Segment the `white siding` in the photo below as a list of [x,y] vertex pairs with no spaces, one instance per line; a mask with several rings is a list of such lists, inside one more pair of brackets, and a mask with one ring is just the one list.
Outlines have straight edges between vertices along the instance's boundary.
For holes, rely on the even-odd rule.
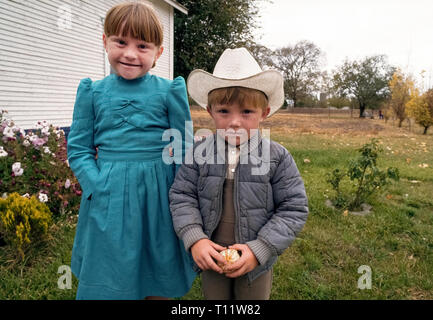
[[[0,109],[8,110],[8,117],[12,118],[18,126],[31,129],[38,120],[46,120],[50,123],[59,126],[70,126],[77,87],[81,78],[89,77],[93,80],[101,79],[106,75],[105,53],[102,42],[103,22],[107,9],[124,0],[71,0],[67,1],[55,0],[0,0]],[[164,25],[164,52],[152,73],[167,78],[172,78],[173,72],[171,39],[173,35],[172,21],[173,17],[173,8],[160,0],[151,0]],[[64,12],[60,11],[64,6],[70,8],[71,16],[70,28],[62,28],[57,25]]]
[[166,3],[162,1],[158,0],[152,0],[148,2],[152,3],[154,8],[158,14],[161,22],[163,26],[164,34],[163,45],[164,49],[163,53],[157,62],[155,67],[152,71],[152,73],[166,78],[173,79],[173,67],[171,61],[173,54],[173,48],[170,42],[173,36],[174,32],[173,27],[171,21],[174,15],[173,8]]

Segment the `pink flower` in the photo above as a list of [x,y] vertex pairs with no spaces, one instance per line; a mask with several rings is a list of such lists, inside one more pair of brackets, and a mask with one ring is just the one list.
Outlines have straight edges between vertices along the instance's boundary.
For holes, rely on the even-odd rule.
[[67,179],[65,183],[65,188],[68,189],[71,185],[71,183],[69,179]]
[[44,145],[47,141],[45,139],[37,137],[37,138],[32,141],[33,145],[36,147],[38,147]]
[[12,137],[14,136],[14,133],[11,127],[7,126],[6,126],[3,131],[3,135],[5,136]]
[[16,139],[15,136],[15,134],[13,128],[12,128],[8,126],[6,126],[3,131],[3,140],[12,139],[12,140]]
[[49,136],[50,134],[49,128],[48,126],[44,126],[41,130],[41,134],[44,136]]

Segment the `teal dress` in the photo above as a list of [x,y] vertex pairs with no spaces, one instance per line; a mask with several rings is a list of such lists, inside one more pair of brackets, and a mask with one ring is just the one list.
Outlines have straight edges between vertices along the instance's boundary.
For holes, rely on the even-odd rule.
[[174,150],[175,154],[184,156],[187,142],[192,140],[192,129],[191,120],[184,79],[179,77],[172,81],[148,74],[132,81],[113,74],[101,80],[93,82],[89,78],[81,80],[78,88],[71,128],[68,137],[68,158],[70,166],[77,178],[83,191],[71,261],[71,269],[79,280],[77,299],[142,299],[147,296],[181,297],[189,291],[196,274],[193,270],[192,258],[174,232],[169,205],[169,190],[180,162],[168,163],[174,159],[167,156],[169,141],[162,136],[167,129],[177,129],[182,136],[182,152]]

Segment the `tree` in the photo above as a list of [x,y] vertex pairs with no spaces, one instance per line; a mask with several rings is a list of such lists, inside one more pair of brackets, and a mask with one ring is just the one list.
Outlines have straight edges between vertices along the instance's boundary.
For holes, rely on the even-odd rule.
[[355,97],[358,103],[360,111],[360,117],[364,117],[364,112],[366,108],[377,109],[384,100],[388,97],[389,93],[388,83],[395,69],[388,64],[386,56],[380,55],[367,57],[360,61],[345,61],[342,66],[338,67],[334,72],[333,81],[336,92],[338,92],[340,96]]
[[407,104],[407,109],[408,115],[414,118],[416,123],[420,124],[424,129],[423,134],[427,134],[428,128],[433,125],[433,89],[430,89],[421,96],[419,94],[417,90],[410,101]]
[[246,47],[250,52],[262,68],[263,69],[268,69],[273,67],[272,57],[273,53],[273,51],[265,46],[255,43],[248,43]]
[[351,105],[351,100],[345,97],[336,96],[332,96],[327,99],[327,101],[328,105],[339,109],[346,107]]
[[176,12],[175,14],[174,29],[175,34],[174,41],[174,57],[175,75],[186,78],[193,69],[200,68],[212,73],[215,65],[222,52],[227,48],[232,48],[253,43],[253,32],[257,27],[256,19],[258,15],[258,2],[263,0],[184,0],[180,2],[189,10],[188,15]]
[[319,48],[313,43],[308,41],[300,41],[293,46],[289,46],[278,49],[274,51],[272,59],[272,64],[283,73],[284,79],[284,89],[287,97],[293,100],[294,104],[294,107],[297,107],[300,100],[308,96],[318,89],[317,83],[320,76],[321,76],[320,67],[322,63],[323,54]]
[[392,76],[389,85],[390,92],[389,103],[388,102],[389,107],[392,111],[399,121],[398,127],[401,127],[403,121],[407,118],[406,109],[407,103],[413,98],[413,103],[417,103],[417,96],[420,95],[416,92],[414,82],[410,76],[406,76],[400,71],[402,70],[397,69]]

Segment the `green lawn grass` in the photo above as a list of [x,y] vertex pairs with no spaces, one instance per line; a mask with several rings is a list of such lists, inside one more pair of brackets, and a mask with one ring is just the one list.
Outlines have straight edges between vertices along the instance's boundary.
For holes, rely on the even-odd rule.
[[[310,213],[306,225],[291,247],[280,256],[274,268],[274,277],[271,299],[433,299],[433,136],[403,135],[379,137],[384,152],[379,156],[379,168],[394,166],[400,170],[400,180],[380,190],[370,202],[373,207],[371,214],[367,216],[344,215],[342,211],[334,210],[325,205],[325,201],[333,195],[331,186],[326,183],[326,174],[336,168],[345,168],[349,160],[357,156],[357,149],[370,140],[368,136],[328,135],[298,133],[287,135],[272,134],[272,139],[284,145],[292,154],[304,180],[309,200]],[[35,250],[29,257],[33,261],[12,266],[8,261],[8,253],[4,246],[0,248],[0,299],[74,299],[78,282],[74,278],[71,289],[59,289],[57,283],[60,276],[57,272],[60,265],[69,265],[75,227],[68,223],[58,222],[52,241]],[[372,272],[372,288],[362,290],[358,288],[358,279],[362,276],[357,269],[364,265],[370,267]],[[196,278],[192,290],[181,299],[203,299],[200,289],[200,278]],[[423,163],[429,166],[422,168]]]

